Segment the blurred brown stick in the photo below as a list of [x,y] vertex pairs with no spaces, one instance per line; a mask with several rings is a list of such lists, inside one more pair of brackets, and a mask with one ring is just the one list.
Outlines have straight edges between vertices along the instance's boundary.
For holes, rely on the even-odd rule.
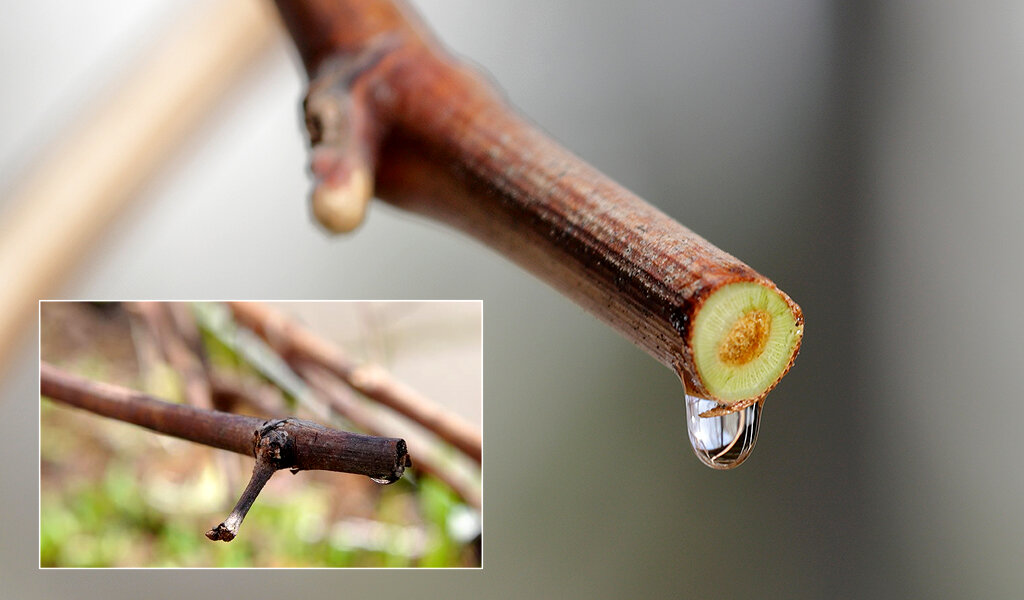
[[481,461],[481,437],[478,430],[460,417],[420,394],[408,386],[394,379],[382,369],[368,365],[357,365],[335,346],[299,325],[283,314],[259,303],[231,302],[229,306],[238,322],[261,337],[277,352],[288,361],[298,358],[321,366],[363,395],[392,409],[419,424],[458,449],[477,462]]
[[208,372],[214,406],[218,410],[235,413],[244,412],[237,409],[239,404],[246,405],[257,414],[272,418],[282,418],[286,417],[284,396],[278,388],[272,385],[263,383],[222,370],[210,370]]
[[93,242],[196,126],[273,38],[276,24],[273,14],[263,2],[252,0],[222,0],[197,4],[198,11],[168,30],[94,113],[83,115],[9,198],[0,243],[0,365],[5,366],[12,348],[28,328],[37,300],[51,295]]
[[157,343],[166,361],[183,380],[186,400],[189,404],[202,408],[213,408],[211,388],[205,365],[191,347],[186,337],[187,333],[181,331],[179,321],[172,312],[172,304],[165,302],[135,302],[126,304],[125,308],[131,313],[138,315],[146,324]]
[[[372,435],[381,435],[385,428],[376,417],[364,408],[355,403],[348,388],[330,372],[318,365],[307,362],[301,359],[294,359],[289,363],[297,373],[306,380],[317,395],[336,413],[349,421],[358,429]],[[481,506],[481,498],[479,489],[444,466],[433,456],[425,452],[416,452],[415,469],[434,477],[448,486],[469,505],[479,510]]]
[[[221,410],[214,402],[211,379],[204,357],[199,331],[186,304],[179,302],[128,302],[123,305],[129,314],[143,323],[145,329],[154,340],[164,360],[181,380],[185,402],[200,408]],[[222,453],[214,453],[212,457],[219,469],[221,474],[229,483],[234,484],[237,477],[237,471],[233,466],[231,457]]]
[[[404,2],[393,0],[275,0],[311,81],[305,107],[315,185],[313,196],[314,213],[326,227],[343,232],[357,226],[371,192],[394,205],[438,220],[479,239],[555,287],[681,376],[694,394],[726,402],[757,399],[774,387],[794,362],[804,322],[799,308],[768,279],[627,190],[562,147],[510,107],[489,80],[449,54]],[[788,316],[774,321],[781,348],[754,384],[737,392],[725,389],[698,365],[696,333],[714,328],[698,320],[709,300],[739,289],[732,284],[743,284],[752,297],[776,297]]]

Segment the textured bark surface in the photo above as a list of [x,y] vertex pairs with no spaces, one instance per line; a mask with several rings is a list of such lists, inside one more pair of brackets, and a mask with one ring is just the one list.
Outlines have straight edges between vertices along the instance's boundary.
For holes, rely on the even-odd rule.
[[[361,139],[375,157],[377,196],[400,207],[441,220],[476,237],[552,285],[678,373],[694,393],[707,393],[697,373],[690,343],[694,318],[709,295],[728,283],[751,282],[779,291],[771,281],[656,209],[558,145],[515,113],[487,81],[446,54],[407,10],[387,0],[278,0],[278,5],[311,78],[306,119],[311,123],[325,123],[332,96],[336,112],[344,112],[345,102],[366,103],[365,110],[376,123],[374,137]],[[801,310],[783,293],[798,325],[802,326]],[[316,155],[317,131],[310,127]]]
[[[355,401],[347,385],[341,382],[335,375],[319,365],[293,357],[289,361],[289,365],[304,379],[308,382],[311,388],[332,411],[341,416],[358,428],[372,435],[378,435],[390,426],[377,415]],[[477,509],[482,507],[481,491],[479,486],[459,475],[459,473],[447,466],[447,456],[421,451],[417,453],[415,470],[431,476],[444,483],[469,505]]]

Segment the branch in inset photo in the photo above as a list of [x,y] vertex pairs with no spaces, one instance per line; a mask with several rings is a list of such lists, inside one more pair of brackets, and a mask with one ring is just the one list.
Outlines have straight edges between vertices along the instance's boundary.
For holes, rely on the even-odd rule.
[[398,480],[412,463],[404,440],[366,435],[336,430],[312,422],[292,419],[266,421],[257,418],[169,403],[130,389],[92,381],[63,371],[45,362],[40,365],[40,394],[54,400],[104,416],[148,428],[154,431],[213,447],[256,457],[257,461],[252,480],[229,519],[223,524],[225,533],[213,539],[231,540],[255,497],[274,471],[281,469],[299,470],[326,470],[364,475],[379,483],[390,483]]
[[206,371],[206,367],[182,331],[178,320],[172,310],[175,304],[163,302],[132,302],[125,305],[127,310],[144,322],[156,341],[165,360],[182,379],[186,400],[189,404],[202,408],[213,408],[211,387]]

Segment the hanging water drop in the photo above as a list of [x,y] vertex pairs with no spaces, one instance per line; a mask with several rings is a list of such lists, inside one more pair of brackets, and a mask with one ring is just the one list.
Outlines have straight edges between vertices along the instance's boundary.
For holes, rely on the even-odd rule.
[[741,410],[720,416],[703,417],[699,415],[720,406],[717,402],[686,394],[686,413],[688,436],[695,453],[701,462],[714,469],[723,470],[734,468],[742,463],[750,454],[756,441],[760,417],[761,402],[757,402]]
[[370,477],[371,481],[372,481],[378,484],[384,485],[388,485],[394,483],[399,479],[397,477],[389,476],[383,477]]

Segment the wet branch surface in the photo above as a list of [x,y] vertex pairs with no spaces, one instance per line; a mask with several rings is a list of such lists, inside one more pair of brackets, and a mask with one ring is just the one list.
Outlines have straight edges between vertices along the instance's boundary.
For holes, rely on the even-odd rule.
[[165,402],[134,390],[89,380],[63,371],[45,362],[40,365],[40,394],[56,401],[104,416],[141,426],[157,432],[205,445],[255,457],[256,461],[252,479],[229,518],[206,535],[212,539],[230,541],[256,496],[273,473],[280,469],[301,470],[325,470],[363,475],[381,482],[396,482],[411,463],[405,441],[401,439],[373,436],[336,430],[312,422],[289,418],[266,421],[262,419]]

